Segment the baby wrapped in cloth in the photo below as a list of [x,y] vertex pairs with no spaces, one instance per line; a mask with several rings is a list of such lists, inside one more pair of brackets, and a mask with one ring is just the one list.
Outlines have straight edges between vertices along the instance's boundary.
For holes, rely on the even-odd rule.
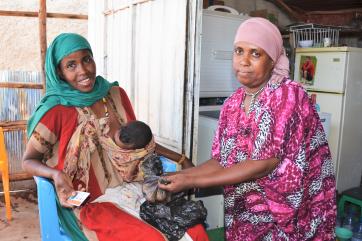
[[108,139],[104,139],[103,147],[106,146],[107,150],[111,150],[107,154],[112,163],[118,171],[122,178],[126,182],[142,182],[142,190],[147,201],[154,202],[163,202],[170,197],[164,190],[158,188],[158,181],[163,172],[162,164],[158,156],[154,153],[155,149],[155,142],[151,130],[148,125],[140,121],[133,121],[121,127],[120,130],[115,133],[114,142]]
[[[92,163],[92,156],[97,154],[96,150],[98,149],[98,153],[102,153],[101,159],[103,168],[100,169],[105,170],[105,178],[104,183],[108,183],[103,191],[106,196],[111,193],[117,196],[123,196],[116,193],[118,189],[127,189],[128,196],[134,196],[133,200],[127,200],[127,203],[135,203],[130,205],[137,210],[143,197],[152,202],[157,201],[161,202],[166,200],[167,196],[165,191],[159,189],[157,184],[159,176],[162,174],[162,165],[160,160],[154,157],[155,144],[151,130],[145,123],[138,121],[134,121],[126,123],[123,122],[121,127],[115,134],[113,138],[109,135],[109,117],[97,118],[89,108],[77,108],[79,115],[79,124],[69,143],[64,170],[74,182],[79,183],[86,191],[88,187],[90,163]],[[106,201],[103,195],[95,201]],[[151,161],[155,162],[151,165],[148,163]],[[142,169],[142,163],[146,164]],[[141,190],[145,191],[142,196]]]
[[[141,218],[155,227],[165,234],[169,241],[176,241],[181,239],[184,235],[187,229],[199,223],[203,223],[206,217],[207,212],[201,201],[196,202],[184,199],[184,193],[179,193],[174,196],[159,188],[158,183],[163,173],[162,163],[158,155],[154,154],[155,144],[150,128],[145,124],[138,121],[134,121],[121,129],[114,137],[115,143],[122,149],[118,150],[111,142],[103,143],[111,146],[108,147],[116,150],[109,153],[110,159],[125,181],[143,181],[142,188],[146,201],[141,204],[139,214]],[[147,141],[148,145],[144,146]]]

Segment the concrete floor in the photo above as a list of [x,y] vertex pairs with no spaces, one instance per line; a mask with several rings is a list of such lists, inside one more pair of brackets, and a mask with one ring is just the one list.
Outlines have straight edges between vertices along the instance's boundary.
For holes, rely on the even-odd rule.
[[1,193],[0,198],[0,241],[41,241],[38,214],[37,199],[34,191],[26,191],[28,192],[11,193],[12,219],[9,223],[6,219],[5,214],[4,196]]

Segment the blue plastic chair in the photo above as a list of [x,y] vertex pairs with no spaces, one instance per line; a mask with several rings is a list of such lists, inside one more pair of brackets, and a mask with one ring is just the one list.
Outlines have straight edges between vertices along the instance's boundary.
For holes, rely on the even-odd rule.
[[55,189],[52,182],[48,179],[41,177],[34,176],[37,185],[38,199],[38,204],[40,224],[41,233],[42,241],[47,241],[45,240],[54,241],[71,241],[71,240],[60,226],[59,221],[56,204]]

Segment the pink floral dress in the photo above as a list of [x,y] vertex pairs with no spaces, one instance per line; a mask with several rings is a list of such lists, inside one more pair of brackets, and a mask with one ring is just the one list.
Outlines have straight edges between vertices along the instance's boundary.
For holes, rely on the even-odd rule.
[[334,230],[336,215],[336,195],[334,171],[327,140],[317,113],[310,101],[306,92],[299,84],[288,79],[284,79],[281,83],[275,84],[269,83],[255,101],[247,117],[244,111],[242,102],[246,95],[242,87],[226,100],[222,109],[217,130],[212,147],[212,155],[225,168],[249,159],[258,160],[273,158],[278,158],[280,162],[273,172],[262,178],[224,187],[226,237],[228,241],[275,240],[318,240],[322,241],[335,240]]

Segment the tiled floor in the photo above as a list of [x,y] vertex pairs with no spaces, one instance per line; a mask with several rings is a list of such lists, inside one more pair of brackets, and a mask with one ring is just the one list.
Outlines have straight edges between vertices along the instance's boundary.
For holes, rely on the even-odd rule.
[[38,215],[37,200],[35,196],[34,192],[22,192],[20,193],[11,193],[11,197],[12,215],[13,219],[9,222],[6,221],[5,212],[4,197],[1,193],[0,198],[0,241],[41,241],[40,234]]

